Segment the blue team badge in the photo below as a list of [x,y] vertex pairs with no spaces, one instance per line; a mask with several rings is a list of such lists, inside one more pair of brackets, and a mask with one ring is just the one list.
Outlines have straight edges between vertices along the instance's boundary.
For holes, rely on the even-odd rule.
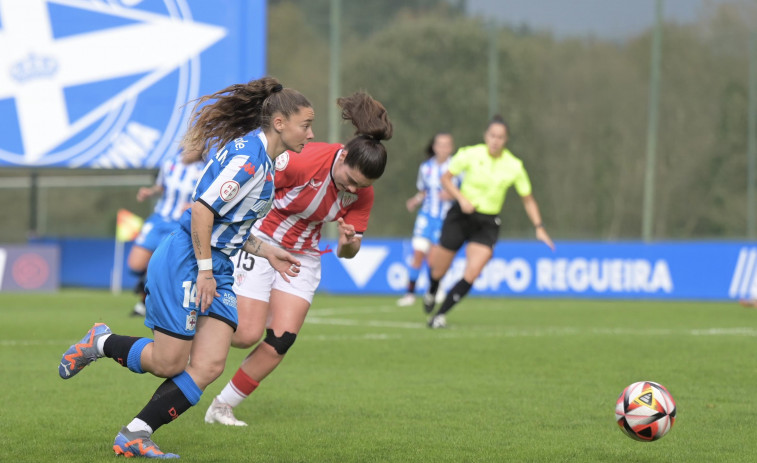
[[[244,25],[231,24],[236,9],[248,15],[265,13],[265,2],[240,0],[225,3],[232,15],[209,2],[188,0],[0,0],[0,124],[4,127],[0,141],[0,167],[19,166],[123,168],[157,166],[165,155],[175,153],[192,109],[191,101],[204,94],[218,90],[241,78],[235,73],[218,73],[217,62],[239,58],[239,36],[232,43],[228,37]],[[224,52],[205,52],[225,45]],[[247,75],[244,80],[259,76]]]

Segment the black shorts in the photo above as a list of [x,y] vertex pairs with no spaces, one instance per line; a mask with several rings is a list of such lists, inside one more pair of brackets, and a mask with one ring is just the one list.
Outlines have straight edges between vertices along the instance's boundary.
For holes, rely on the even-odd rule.
[[466,241],[478,243],[493,248],[498,239],[500,226],[501,222],[498,215],[491,215],[475,212],[471,214],[464,214],[456,201],[448,212],[443,224],[439,244],[443,247],[449,250],[455,251],[459,250]]

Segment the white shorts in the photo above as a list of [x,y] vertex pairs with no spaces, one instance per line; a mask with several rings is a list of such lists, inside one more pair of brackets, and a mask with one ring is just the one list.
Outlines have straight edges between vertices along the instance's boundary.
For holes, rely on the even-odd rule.
[[[290,277],[290,282],[286,282],[280,274],[274,270],[267,259],[251,255],[241,250],[238,254],[230,258],[235,267],[233,289],[236,295],[250,298],[266,302],[270,300],[270,291],[274,289],[303,298],[311,304],[315,292],[320,282],[321,276],[321,263],[320,256],[305,254],[293,254],[301,263],[300,271],[297,277]],[[253,228],[253,235],[271,245],[281,248],[281,246],[268,236]]]

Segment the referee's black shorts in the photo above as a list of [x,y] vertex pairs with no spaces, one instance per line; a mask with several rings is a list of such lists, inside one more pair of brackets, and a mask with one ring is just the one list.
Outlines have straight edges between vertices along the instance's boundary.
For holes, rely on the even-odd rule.
[[493,248],[497,241],[501,222],[498,215],[491,215],[475,212],[471,214],[464,214],[456,201],[448,212],[443,223],[439,244],[446,249],[453,251],[458,251],[466,241],[478,243]]

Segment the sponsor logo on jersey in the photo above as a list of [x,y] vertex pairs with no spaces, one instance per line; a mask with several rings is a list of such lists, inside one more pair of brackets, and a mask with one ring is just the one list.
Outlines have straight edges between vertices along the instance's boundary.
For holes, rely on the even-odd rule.
[[234,294],[230,293],[223,293],[222,301],[225,306],[231,307],[235,309],[237,308],[237,300]]
[[309,186],[315,189],[318,189],[323,183],[323,181],[315,180],[317,179],[312,178],[308,183]]
[[158,7],[145,8],[142,1],[42,0],[0,0],[2,16],[0,40],[0,71],[7,77],[0,80],[0,101],[7,100],[12,104],[0,105],[0,123],[3,127],[3,135],[0,139],[0,164],[16,166],[45,166],[119,168],[157,166],[164,155],[175,150],[175,140],[181,135],[192,108],[184,103],[199,97],[199,55],[228,34],[224,28],[194,21],[186,0],[163,0]]
[[240,137],[240,138],[235,139],[233,140],[235,149],[240,150],[245,147],[248,140],[244,140],[246,139]]
[[220,198],[225,202],[229,201],[236,197],[240,190],[240,186],[239,183],[233,180],[229,180],[222,184],[220,194]]
[[287,166],[289,161],[290,155],[289,157],[289,152],[286,151],[276,157],[275,162],[275,169],[279,171],[283,171]]

